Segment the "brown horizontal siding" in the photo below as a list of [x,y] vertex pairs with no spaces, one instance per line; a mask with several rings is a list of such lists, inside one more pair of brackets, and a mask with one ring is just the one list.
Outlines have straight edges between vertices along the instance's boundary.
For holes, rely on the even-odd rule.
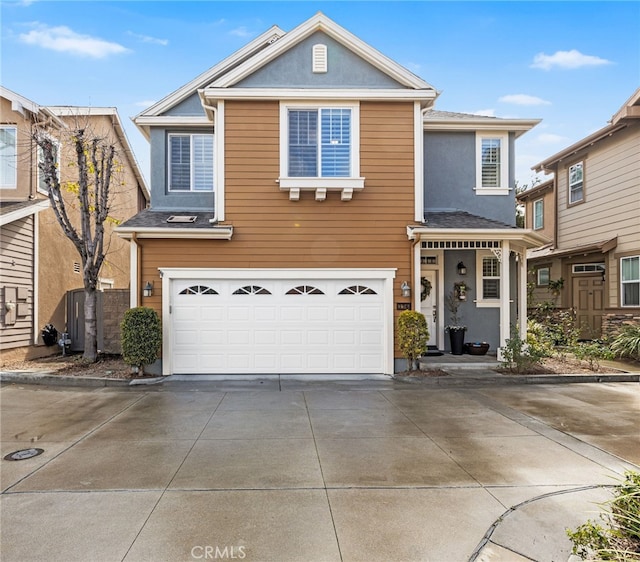
[[364,190],[354,192],[352,201],[342,201],[339,192],[328,192],[325,201],[316,202],[314,192],[302,192],[299,201],[290,201],[288,192],[280,190],[277,180],[280,175],[279,146],[279,102],[227,101],[225,105],[225,189],[226,223],[235,226],[232,241],[182,240],[140,240],[142,257],[141,280],[156,280],[153,297],[144,300],[160,312],[162,299],[158,273],[158,267],[202,268],[397,268],[394,290],[395,297],[401,300],[400,283],[410,279],[410,259],[411,245],[406,236],[406,225],[413,222],[414,202],[414,111],[412,103],[362,103],[360,109],[360,169],[365,181]]

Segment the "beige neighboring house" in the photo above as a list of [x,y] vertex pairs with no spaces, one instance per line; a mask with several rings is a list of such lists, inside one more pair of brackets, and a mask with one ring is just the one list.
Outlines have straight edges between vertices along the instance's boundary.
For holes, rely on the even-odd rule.
[[111,233],[114,227],[146,207],[148,200],[148,188],[133,154],[116,109],[108,107],[49,107],[41,106],[1,86],[0,131],[2,135],[0,147],[0,243],[1,247],[0,270],[0,349],[4,358],[33,357],[59,351],[57,347],[45,347],[41,337],[42,328],[51,322],[60,333],[68,328],[66,297],[69,290],[83,288],[80,259],[76,249],[63,233],[49,204],[46,188],[38,172],[39,153],[31,138],[32,127],[46,125],[48,134],[59,143],[59,166],[62,182],[78,179],[72,164],[76,160],[72,147],[65,142],[68,132],[80,126],[91,128],[98,136],[112,136],[117,144],[122,169],[112,190],[111,220],[106,225],[105,241],[108,245],[108,253],[101,271],[99,289],[128,289],[130,280],[130,259],[127,243]]
[[529,252],[529,271],[534,271],[539,290],[550,279],[564,279],[564,285],[557,304],[563,308],[575,308],[584,338],[596,338],[614,333],[621,323],[640,322],[640,87],[615,114],[607,126],[534,166],[534,170],[554,174],[554,179],[520,195],[519,200],[527,204],[528,224],[535,229],[536,211],[544,213],[542,232],[551,238],[551,243]]

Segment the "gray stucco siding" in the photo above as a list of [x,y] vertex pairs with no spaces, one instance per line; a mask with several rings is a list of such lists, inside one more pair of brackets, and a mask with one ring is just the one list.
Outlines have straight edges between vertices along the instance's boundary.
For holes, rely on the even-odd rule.
[[[515,196],[512,190],[508,195],[477,195],[474,190],[476,182],[476,132],[457,132],[437,131],[424,133],[424,199],[425,211],[458,210],[499,221],[506,224],[515,225]],[[509,180],[512,186],[515,177],[514,166],[515,161],[513,135],[509,135]]]
[[184,210],[213,210],[214,204],[214,192],[169,192],[168,187],[168,133],[213,133],[213,128],[199,128],[195,129],[175,128],[170,129],[153,127],[150,132],[150,159],[151,193],[151,208],[158,211],[167,210],[177,211]]
[[200,98],[197,92],[196,92],[168,110],[162,115],[173,116],[205,116],[205,112],[202,106]]
[[[322,32],[318,31],[238,83],[234,87],[251,88],[393,88],[402,89],[402,85],[367,62],[351,51]],[[323,44],[327,46],[328,71],[324,73],[312,73],[312,47],[316,44]]]

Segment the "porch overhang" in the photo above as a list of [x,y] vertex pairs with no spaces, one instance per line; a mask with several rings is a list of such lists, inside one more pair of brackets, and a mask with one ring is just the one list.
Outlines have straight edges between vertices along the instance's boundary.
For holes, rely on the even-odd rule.
[[[421,225],[407,225],[407,231],[408,239],[414,241],[430,240],[428,241],[457,242],[472,241],[477,242],[488,241],[508,241],[527,249],[538,247],[548,242],[548,240],[530,229],[508,228],[474,229],[432,228]],[[452,249],[462,249],[457,244]]]
[[605,254],[617,247],[617,236],[610,239],[589,244],[574,246],[570,248],[561,249],[553,248],[551,244],[528,253],[528,259],[532,260],[544,258],[566,258],[584,256],[591,254]]
[[185,228],[181,229],[157,228],[138,228],[134,227],[126,228],[119,227],[115,229],[117,234],[124,239],[129,239],[135,238],[139,239],[148,238],[173,239],[199,239],[222,240],[231,240],[233,233],[233,226],[217,226],[219,227],[194,229]]

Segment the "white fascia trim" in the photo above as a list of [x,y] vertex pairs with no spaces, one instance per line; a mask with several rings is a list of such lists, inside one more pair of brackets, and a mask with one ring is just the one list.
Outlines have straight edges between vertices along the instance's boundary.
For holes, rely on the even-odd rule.
[[32,205],[4,214],[0,216],[0,226],[4,226],[18,220],[40,212],[50,207],[50,203],[48,199],[44,199]]
[[421,223],[424,219],[424,151],[423,147],[424,141],[424,133],[421,125],[422,121],[422,109],[419,103],[415,101],[414,106],[414,174],[415,178],[414,197],[414,220]]
[[352,100],[367,101],[395,101],[399,102],[414,101],[420,101],[430,106],[438,94],[432,91],[395,89],[335,88],[330,89],[318,88],[228,88],[221,88],[212,87],[202,90],[202,96],[210,102],[222,99],[257,100]]
[[116,228],[115,230],[118,235],[125,239],[130,239],[135,235],[138,239],[147,238],[174,239],[208,239],[231,240],[233,233],[233,226],[220,226],[212,229],[203,228],[195,229],[165,228]]
[[191,81],[144,110],[132,119],[134,123],[138,124],[138,120],[147,116],[156,116],[165,112],[191,95],[197,90],[221,75],[228,69],[232,67],[251,54],[254,50],[283,36],[285,32],[275,25],[223,60],[199,75]]
[[495,123],[480,118],[478,119],[466,118],[464,119],[423,119],[424,130],[433,131],[495,131],[504,132],[505,130],[515,133],[515,137],[517,138],[534,127],[541,122],[541,119],[507,119],[497,118]]
[[386,74],[405,86],[417,89],[429,89],[434,90],[432,86],[412,73],[370,46],[328,18],[323,13],[318,13],[308,20],[304,22],[274,43],[271,47],[263,50],[216,81],[212,85],[218,87],[227,87],[232,86],[273,60],[290,48],[317,31],[322,31]]
[[32,342],[35,346],[38,342],[39,332],[39,259],[40,254],[39,233],[39,221],[37,215],[34,218],[34,241],[33,264],[33,291],[32,312],[33,326],[32,324],[33,336]]
[[215,144],[214,171],[215,176],[214,183],[214,221],[225,221],[225,123],[225,110],[224,101],[220,100],[217,104],[214,116],[215,124],[214,129],[215,133],[214,140]]
[[149,127],[153,126],[164,127],[180,127],[203,126],[212,126],[212,121],[206,116],[153,116],[137,118],[134,122],[137,127],[147,140],[150,140],[150,132]]

